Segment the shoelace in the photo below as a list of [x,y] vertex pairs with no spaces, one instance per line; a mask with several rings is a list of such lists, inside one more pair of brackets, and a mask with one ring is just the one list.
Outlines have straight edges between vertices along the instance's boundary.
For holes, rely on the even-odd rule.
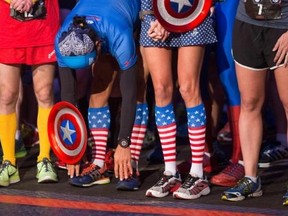
[[157,186],[161,186],[165,184],[165,183],[169,181],[169,179],[173,177],[174,176],[169,176],[163,175],[159,181],[154,185]]
[[199,179],[198,177],[194,177],[190,175],[188,175],[185,181],[182,185],[181,187],[185,189],[186,189],[190,188],[193,184],[194,185],[197,180],[199,180]]
[[84,168],[81,174],[81,176],[88,175],[86,174],[90,173],[96,169],[98,167],[94,164],[90,164],[88,167]]
[[[46,172],[51,171],[52,169],[51,165],[50,164],[48,160],[45,160],[45,159],[43,160],[43,165],[42,165],[42,168],[44,166]],[[50,165],[50,166],[49,165]]]
[[243,188],[245,192],[249,193],[252,189],[252,186],[254,185],[250,184],[253,182],[251,180],[245,177],[246,178],[241,179],[234,188],[239,190],[243,190]]
[[4,170],[4,169],[8,167],[9,163],[8,162],[4,162],[4,163],[0,165],[0,175]]

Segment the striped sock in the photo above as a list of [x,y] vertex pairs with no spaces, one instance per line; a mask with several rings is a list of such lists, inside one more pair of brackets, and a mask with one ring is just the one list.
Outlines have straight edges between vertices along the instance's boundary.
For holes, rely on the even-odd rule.
[[93,141],[92,150],[92,159],[93,163],[100,167],[103,167],[105,159],[107,142],[108,138],[108,134],[110,125],[110,113],[109,108],[110,107],[106,106],[105,107],[97,108],[89,108],[88,111],[88,120],[91,137]]
[[143,142],[145,136],[148,120],[148,107],[146,103],[142,103],[144,104],[137,104],[136,111],[136,115],[131,136],[131,143],[130,148],[131,152],[132,166],[138,173],[138,163],[140,156],[141,151]]
[[164,158],[165,166],[165,171],[170,171],[173,175],[176,174],[176,128],[175,115],[173,107],[171,103],[164,107],[161,107],[155,106],[155,115],[157,128],[159,135]]
[[188,128],[189,139],[191,151],[192,159],[192,165],[190,169],[190,173],[192,173],[196,175],[201,178],[203,177],[203,158],[205,146],[205,142],[206,120],[206,115],[205,108],[203,104],[190,108],[187,108]]

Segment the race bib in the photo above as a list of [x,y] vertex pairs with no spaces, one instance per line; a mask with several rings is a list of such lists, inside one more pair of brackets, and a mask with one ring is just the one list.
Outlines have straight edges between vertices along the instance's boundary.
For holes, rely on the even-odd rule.
[[282,12],[281,7],[281,0],[244,0],[245,8],[247,15],[254,19],[265,20],[270,20],[281,19]]

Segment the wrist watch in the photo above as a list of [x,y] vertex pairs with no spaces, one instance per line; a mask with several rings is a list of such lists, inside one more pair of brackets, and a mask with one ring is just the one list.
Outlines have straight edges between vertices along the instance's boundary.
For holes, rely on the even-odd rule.
[[130,146],[131,142],[130,143],[130,138],[128,137],[126,138],[122,138],[118,139],[118,143],[121,147],[126,148]]

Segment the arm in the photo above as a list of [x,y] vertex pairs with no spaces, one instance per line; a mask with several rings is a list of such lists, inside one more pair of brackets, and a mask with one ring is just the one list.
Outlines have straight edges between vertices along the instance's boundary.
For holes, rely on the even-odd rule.
[[[133,124],[134,124],[136,107],[137,99],[136,100],[137,94],[137,86],[136,82],[137,74],[137,64],[133,64],[135,65],[126,70],[120,70],[120,88],[122,96],[121,118],[120,121],[120,129],[118,139],[119,141],[123,138],[130,140],[130,136],[132,132]],[[115,152],[114,158],[115,162],[114,170],[116,178],[120,177],[120,180],[127,179],[133,172],[131,164],[131,159],[130,148],[124,148],[118,145]]]

